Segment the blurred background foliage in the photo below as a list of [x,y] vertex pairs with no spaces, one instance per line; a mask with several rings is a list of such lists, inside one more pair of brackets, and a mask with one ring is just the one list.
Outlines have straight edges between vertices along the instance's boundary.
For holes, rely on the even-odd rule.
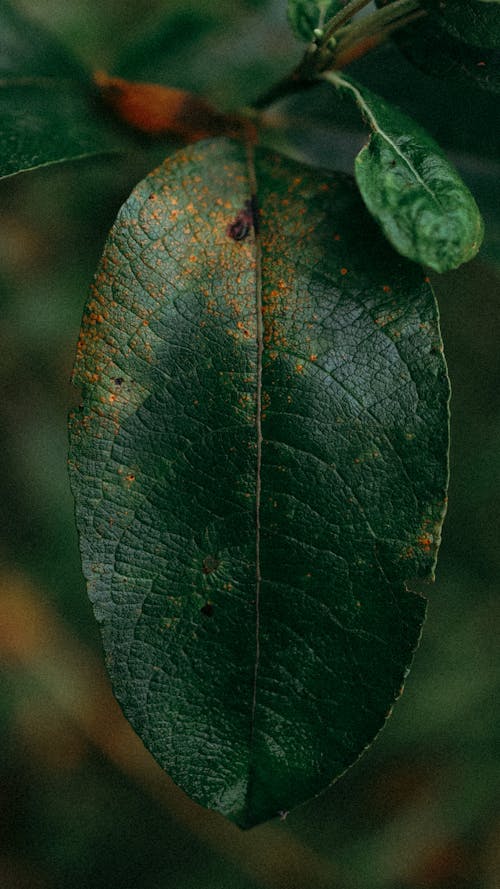
[[[388,46],[353,66],[351,72],[409,110],[444,144],[476,194],[487,221],[487,241],[477,261],[435,281],[453,387],[452,474],[449,509],[436,585],[426,591],[430,599],[427,625],[406,690],[385,730],[358,764],[324,795],[290,814],[286,821],[267,824],[245,833],[186,799],[153,762],[120,714],[103,673],[100,643],[82,580],[66,467],[66,415],[77,398],[68,383],[84,299],[109,226],[133,185],[175,146],[131,138],[129,154],[43,169],[0,182],[0,278],[2,317],[0,340],[2,439],[0,578],[1,747],[0,768],[0,885],[5,889],[296,889],[495,889],[500,886],[500,735],[498,646],[500,551],[500,352],[500,126],[498,106],[485,95],[445,86],[413,70]],[[250,101],[299,59],[301,49],[288,34],[284,0],[214,0],[209,4],[171,0],[68,4],[60,0],[20,0],[15,6],[52,29],[88,67],[203,91],[226,108]],[[361,137],[355,120],[339,117],[330,92],[321,88],[272,108],[267,139],[297,157],[348,170]]]

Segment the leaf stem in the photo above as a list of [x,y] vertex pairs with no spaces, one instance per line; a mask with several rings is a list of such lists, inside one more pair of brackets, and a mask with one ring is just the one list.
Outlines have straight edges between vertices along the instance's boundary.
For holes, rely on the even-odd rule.
[[327,29],[325,30],[324,39],[326,42],[348,21],[355,15],[369,4],[372,0],[350,0],[345,7],[341,10],[329,21]]
[[[350,44],[376,36],[385,29],[396,30],[393,26],[396,22],[398,29],[413,20],[412,16],[418,11],[420,15],[425,15],[426,11],[422,9],[420,0],[396,0],[391,4],[378,10],[358,21],[348,25],[333,27],[337,15],[331,21],[321,42],[320,50],[317,56],[316,69],[321,71],[329,67],[337,67],[336,59],[342,44],[344,49],[346,40]],[[335,34],[335,45],[331,47],[331,40]]]
[[398,19],[388,23],[377,31],[368,34],[346,35],[346,39],[340,40],[337,47],[331,64],[328,70],[338,70],[343,68],[381,44],[394,32],[404,26],[418,20],[426,15],[426,11],[422,9],[416,9],[414,12],[404,17],[404,21]]
[[377,10],[359,21],[347,25],[346,22],[354,15],[368,5],[369,0],[351,0],[344,8],[331,19],[325,32],[320,41],[311,43],[298,66],[269,90],[257,98],[253,105],[254,109],[261,109],[281,99],[314,86],[323,72],[329,70],[339,70],[378,46],[397,29],[402,28],[428,13],[422,8],[420,0],[396,0],[388,6]]

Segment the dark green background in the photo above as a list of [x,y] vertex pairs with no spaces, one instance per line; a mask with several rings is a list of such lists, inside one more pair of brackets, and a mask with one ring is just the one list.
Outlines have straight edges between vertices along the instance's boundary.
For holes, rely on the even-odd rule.
[[[0,271],[2,322],[0,329],[2,470],[1,478],[0,655],[1,668],[0,885],[6,889],[240,889],[425,889],[496,889],[500,880],[500,744],[498,626],[500,448],[499,355],[500,313],[499,126],[487,97],[454,92],[412,70],[388,50],[350,72],[411,109],[448,148],[478,199],[487,218],[487,240],[480,257],[468,266],[436,280],[453,389],[452,474],[449,511],[436,584],[427,590],[430,605],[423,641],[403,696],[385,730],[359,764],[323,796],[292,813],[284,824],[272,823],[245,833],[191,803],[167,781],[115,710],[102,674],[100,645],[81,575],[66,469],[66,415],[75,398],[68,381],[86,293],[109,226],[130,189],[164,154],[167,146],[145,147],[139,140],[129,156],[45,169],[0,182]],[[225,70],[219,83],[212,56],[179,41],[173,56],[186,45],[190,78],[206,76],[211,94],[228,103],[255,95],[259,78],[267,85],[262,47],[280,46],[278,69],[294,63],[301,49],[286,41],[285,3],[221,3],[210,3],[210,16],[243,16],[235,51],[217,56],[219,71],[233,54],[244,61],[229,79]],[[192,9],[192,27],[206,15],[185,3],[106,3],[87,0],[74,6],[55,0],[42,4],[27,0],[19,5],[50,25],[89,64],[107,68],[116,50],[152,23],[155,10]],[[324,96],[306,104],[321,125],[317,135],[325,161],[335,165],[324,121]],[[357,141],[356,132],[347,128],[335,134],[335,154],[344,169]],[[311,153],[309,125],[295,142],[295,155]],[[172,61],[172,83],[182,77],[183,63]],[[254,33],[258,51],[242,36]],[[168,80],[168,57],[161,71]]]

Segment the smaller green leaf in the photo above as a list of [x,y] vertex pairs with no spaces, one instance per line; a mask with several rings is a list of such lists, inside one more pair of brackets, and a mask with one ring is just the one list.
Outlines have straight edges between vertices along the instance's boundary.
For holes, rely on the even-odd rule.
[[344,7],[341,0],[288,0],[288,19],[293,32],[298,39],[308,42],[312,41],[315,29],[322,29],[325,23]]
[[388,239],[401,254],[441,272],[455,268],[475,256],[482,242],[483,224],[476,202],[456,171],[449,163],[440,148],[422,128],[399,110],[351,79],[334,72],[328,72],[323,76],[343,94],[354,100],[372,131],[370,140],[357,156],[355,167],[356,180],[366,206],[381,226]]

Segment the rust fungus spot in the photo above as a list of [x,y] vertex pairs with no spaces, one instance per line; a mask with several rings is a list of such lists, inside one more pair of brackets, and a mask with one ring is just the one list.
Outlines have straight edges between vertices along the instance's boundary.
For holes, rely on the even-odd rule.
[[250,338],[252,335],[250,331],[245,326],[243,322],[239,321],[237,323],[237,327],[242,333],[245,338]]
[[383,285],[383,289],[384,293],[390,293],[392,292],[392,288],[388,285]]
[[311,354],[309,357],[311,362],[316,362],[318,357],[317,354]]
[[427,534],[423,534],[417,538],[417,542],[420,548],[426,553],[430,552],[433,542],[433,538]]
[[407,546],[403,551],[401,555],[401,558],[406,560],[407,559],[413,559],[415,555],[414,548],[411,546]]
[[302,373],[304,369],[304,365],[299,363],[297,364],[296,365],[296,370],[298,373]]
[[208,555],[203,559],[202,566],[202,570],[203,574],[207,575],[212,573],[217,570],[220,565],[220,560],[216,557],[212,555]]
[[431,282],[431,280],[429,276],[425,276],[424,281],[425,283],[430,284]]
[[341,239],[341,237],[339,233],[334,233],[333,237],[335,241],[340,241]]
[[340,270],[342,276],[343,274],[343,276],[347,275],[348,271],[348,269],[344,267],[343,266]]
[[131,483],[134,482],[136,477],[135,476],[133,473],[129,473],[126,477],[126,480]]
[[212,603],[210,602],[206,602],[200,609],[201,613],[208,617],[212,617],[214,612],[214,607]]

